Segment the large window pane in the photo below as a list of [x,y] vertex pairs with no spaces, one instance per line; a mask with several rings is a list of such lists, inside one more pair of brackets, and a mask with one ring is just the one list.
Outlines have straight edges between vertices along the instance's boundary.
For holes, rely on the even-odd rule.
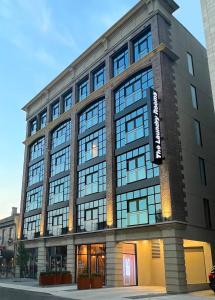
[[116,113],[117,113],[123,110],[128,106],[145,97],[146,97],[146,92],[147,88],[152,87],[153,87],[153,76],[152,69],[149,69],[135,76],[119,88],[115,93],[115,105]]
[[161,206],[160,187],[159,185],[154,186],[135,191],[117,195],[117,227],[121,228],[122,227],[126,227],[134,225],[145,224],[153,224],[162,220]]

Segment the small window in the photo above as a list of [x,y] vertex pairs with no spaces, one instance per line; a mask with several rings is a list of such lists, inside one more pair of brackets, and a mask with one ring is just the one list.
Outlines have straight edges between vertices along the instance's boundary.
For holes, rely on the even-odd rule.
[[141,198],[139,199],[135,199],[127,201],[128,222],[128,225],[145,224],[146,224],[149,222],[148,218],[147,199],[145,198]]
[[202,146],[202,140],[201,129],[200,122],[196,120],[194,120],[194,122],[195,136],[197,145]]
[[127,183],[128,183],[144,179],[146,178],[146,167],[145,169],[146,164],[145,159],[145,155],[141,155],[134,158],[128,159],[127,162]]
[[152,50],[152,38],[151,31],[145,31],[135,39],[133,43],[134,51],[134,62],[135,62],[142,58],[148,53]]
[[98,219],[98,208],[91,208],[93,209],[89,209],[85,210],[85,221],[89,221],[91,220]]
[[128,54],[128,49],[125,49],[123,50],[115,56],[113,58],[113,75],[114,77],[118,75],[128,68],[129,63]]
[[60,105],[59,101],[55,103],[52,105],[52,120],[54,120],[59,117],[60,113]]
[[42,113],[41,112],[40,119],[40,127],[41,129],[45,127],[47,122],[47,112],[46,111]]
[[94,158],[98,156],[98,138],[96,138],[86,143],[85,148],[85,152],[86,150],[85,155],[86,161]]
[[13,228],[11,226],[9,229],[9,239],[12,239],[13,237]]
[[212,228],[211,214],[210,209],[210,204],[208,199],[203,199],[204,209],[205,218],[205,222],[206,228]]
[[72,92],[71,92],[67,93],[67,94],[63,96],[63,106],[64,112],[68,111],[72,106]]
[[85,99],[89,94],[89,84],[88,79],[84,81],[78,85],[78,100],[81,101]]
[[85,176],[85,194],[87,195],[98,192],[98,172],[94,172],[94,173],[89,174]]
[[37,129],[37,119],[36,118],[34,119],[30,122],[30,135],[34,135],[32,134],[36,133]]
[[194,71],[193,62],[193,58],[191,54],[187,52],[187,60],[189,73],[194,76]]
[[55,226],[62,226],[63,222],[63,215],[62,214],[60,215],[54,216],[52,220],[52,225]]
[[196,89],[192,84],[191,86],[191,95],[193,108],[198,109],[198,105],[197,96]]
[[141,115],[133,119],[126,122],[126,143],[129,143],[138,139],[142,137],[143,137],[144,133],[144,128],[143,123],[144,125],[143,115]]
[[102,66],[100,69],[93,73],[93,89],[94,91],[98,89],[104,85],[105,83],[105,66]]
[[5,229],[2,229],[2,244],[4,244],[5,238]]
[[199,166],[200,178],[202,185],[207,185],[206,172],[205,166],[205,162],[204,159],[203,159],[199,157]]

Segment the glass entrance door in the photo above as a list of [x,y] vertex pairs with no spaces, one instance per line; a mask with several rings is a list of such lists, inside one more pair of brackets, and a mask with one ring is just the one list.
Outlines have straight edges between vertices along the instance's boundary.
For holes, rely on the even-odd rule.
[[126,286],[132,286],[137,285],[137,281],[136,262],[136,245],[134,244],[128,244],[124,243],[123,246],[123,285]]
[[28,255],[27,272],[27,277],[32,278],[36,278],[37,276],[37,271],[38,255],[38,249],[36,248],[31,248],[33,249],[28,249],[27,251]]
[[104,279],[103,281],[105,281],[105,245],[103,244],[93,244],[89,245],[81,245],[77,246],[77,275],[81,273],[86,272],[90,274],[97,273],[102,274]]

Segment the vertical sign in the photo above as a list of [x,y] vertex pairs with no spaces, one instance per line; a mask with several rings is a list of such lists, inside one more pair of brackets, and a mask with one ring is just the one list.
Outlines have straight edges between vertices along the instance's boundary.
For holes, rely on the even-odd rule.
[[148,91],[147,103],[148,107],[149,125],[150,141],[151,161],[153,163],[157,164],[161,164],[162,162],[162,157],[161,138],[160,123],[159,108],[159,104],[158,93],[154,90],[151,87]]

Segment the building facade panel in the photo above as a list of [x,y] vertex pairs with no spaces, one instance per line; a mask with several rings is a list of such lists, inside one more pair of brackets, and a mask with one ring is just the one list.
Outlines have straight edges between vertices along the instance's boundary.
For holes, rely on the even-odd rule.
[[[214,123],[210,114],[210,126],[204,119],[204,113],[211,108],[211,98],[204,104],[199,100],[199,90],[210,96],[203,83],[195,79],[197,58],[202,61],[202,67],[207,78],[208,72],[204,59],[205,50],[171,14],[178,8],[174,1],[156,1],[141,1],[127,14],[70,66],[70,70],[63,71],[49,86],[47,96],[41,93],[25,106],[28,125],[26,144],[26,153],[33,153],[33,158],[25,157],[22,202],[21,208],[29,215],[21,213],[20,238],[27,238],[25,246],[29,249],[37,249],[38,263],[38,274],[46,260],[47,270],[54,264],[62,270],[69,269],[72,273],[74,282],[82,271],[87,271],[91,274],[96,272],[103,274],[104,284],[111,286],[148,285],[166,286],[168,292],[183,292],[187,290],[185,251],[185,240],[196,239],[195,226],[201,226],[199,239],[210,247],[212,231],[208,226],[215,226],[204,218],[210,218],[209,209],[213,209],[211,194],[213,190],[211,183],[211,154],[204,147],[207,126],[214,129]],[[200,175],[191,153],[205,161],[205,165],[200,174],[207,173],[207,183],[201,188],[201,192],[192,199],[191,195],[202,183],[192,180]],[[162,155],[160,161],[152,161],[152,152],[157,142],[161,145]],[[46,109],[47,113],[47,123],[44,127],[39,116]],[[159,102],[150,96],[149,89],[154,89],[158,92]],[[194,210],[194,201],[205,210],[204,214]],[[187,58],[189,53],[192,57],[192,65],[194,72],[190,72]],[[172,248],[179,250],[178,254],[172,258]],[[44,138],[44,150],[37,144]],[[152,114],[156,115],[156,124],[152,124]],[[141,257],[144,257],[144,268],[148,272],[143,272]],[[195,145],[197,133],[200,144]],[[197,243],[190,243],[192,249],[196,247]],[[194,126],[194,120],[198,121],[198,128]],[[182,42],[185,38],[187,42],[186,48]],[[193,141],[188,141],[188,137],[193,136]],[[158,270],[159,276],[154,273]],[[195,220],[199,219],[199,225]]]

